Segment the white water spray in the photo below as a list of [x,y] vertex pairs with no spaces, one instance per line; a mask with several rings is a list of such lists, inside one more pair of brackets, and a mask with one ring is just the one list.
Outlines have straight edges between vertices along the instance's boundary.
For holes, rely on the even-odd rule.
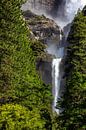
[[[59,115],[59,109],[56,109],[57,103],[60,97],[59,93],[61,80],[62,77],[60,69],[61,62],[64,55],[64,47],[58,46],[60,47],[56,47],[56,45],[51,45],[51,43],[49,47],[48,45],[47,52],[50,54],[55,55],[56,58],[53,59],[52,64],[52,78],[53,94],[54,98],[53,105],[53,110],[57,112]],[[78,10],[78,9],[82,9],[86,4],[86,0],[63,0],[64,2],[60,5],[57,13],[57,17],[55,18],[54,19],[55,22],[62,28],[72,21],[74,17]],[[26,10],[30,9],[34,12],[38,14],[38,15],[43,14],[48,17],[51,18],[49,17],[53,17],[48,15],[45,13],[47,12],[42,9],[41,11],[40,4],[38,1],[41,1],[39,0],[35,1],[36,0],[29,0],[33,2],[32,3],[30,6],[29,1],[27,1],[27,3],[22,6],[22,10]],[[62,36],[60,32],[60,41],[62,41]],[[35,2],[35,5],[33,5],[34,1]],[[38,2],[38,4],[36,3]],[[40,8],[40,12],[39,10]],[[68,29],[67,31],[69,31]],[[35,6],[35,9],[34,7]]]
[[53,111],[56,111],[59,115],[59,109],[56,109],[57,104],[57,100],[58,101],[60,97],[59,93],[60,87],[61,78],[60,71],[60,67],[61,61],[63,57],[64,53],[64,48],[62,47],[60,48],[58,48],[58,52],[57,55],[58,55],[54,60],[53,58],[52,65],[52,87],[53,85],[52,91],[54,98],[54,99],[52,107],[53,107]]
[[80,8],[82,11],[83,8],[86,4],[86,0],[62,0],[65,2],[62,2],[62,3],[59,7],[57,14],[57,17],[55,19],[56,23],[62,27],[62,28],[68,24],[68,23],[72,23],[71,22],[74,18],[75,14],[77,14],[77,12]]
[[[62,76],[60,70],[60,66],[62,59],[64,55],[64,48],[58,48],[57,55],[58,57],[55,59],[53,59],[52,64],[52,77],[53,81],[52,79],[53,91],[54,98],[53,105],[53,110],[57,112],[58,115],[60,112],[60,110],[55,107],[57,106],[58,108],[57,104],[58,106],[58,102],[60,98],[59,92],[60,90],[60,85]],[[85,2],[82,0],[66,0],[65,9],[64,22],[63,19],[64,18],[60,17],[56,18],[55,20],[56,22],[58,18],[60,20],[61,21],[57,23],[62,27],[62,28],[66,25],[72,21],[79,8],[81,8],[86,4],[86,0]],[[60,34],[60,41],[62,41],[62,37]],[[61,9],[58,10],[61,12]]]
[[60,76],[59,72],[60,74],[59,70],[61,59],[62,58],[56,58],[58,59],[53,59],[52,64],[52,77],[54,77],[52,81],[52,85],[54,86],[53,91],[54,99],[53,106],[53,110],[57,112],[58,114],[59,112],[59,110],[55,108],[57,104],[57,99],[59,96],[59,91],[60,87],[59,89],[60,85],[60,79],[61,81]]

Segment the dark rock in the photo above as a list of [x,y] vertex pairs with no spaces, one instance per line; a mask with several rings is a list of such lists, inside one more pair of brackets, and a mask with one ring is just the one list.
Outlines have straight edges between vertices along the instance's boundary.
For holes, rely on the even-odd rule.
[[27,0],[30,2],[27,2],[26,6],[24,3],[22,10],[26,10],[26,8],[32,10],[34,10],[40,13],[39,10],[48,13],[46,14],[51,14],[49,15],[56,17],[57,15],[58,9],[63,6],[60,5],[65,4],[65,0]]
[[52,71],[51,60],[50,62],[46,60],[46,61],[41,60],[43,61],[39,60],[41,61],[37,62],[37,69],[39,70],[39,74],[40,74],[42,79],[45,83],[46,84],[52,84],[52,76],[51,73],[52,75]]
[[38,59],[37,64],[36,66],[39,73],[41,77],[45,84],[52,84],[52,66],[51,61],[52,63],[53,56],[49,54],[46,54],[44,58]]
[[54,21],[50,19],[45,17],[44,15],[40,16],[34,14],[30,11],[28,11],[30,10],[26,11],[23,13],[26,20],[27,20],[28,26],[31,30],[33,33],[36,39],[42,41],[43,43],[47,43],[47,40],[51,40],[55,42],[55,41],[58,42],[60,38],[60,29],[58,25],[57,27],[57,25]]
[[84,7],[82,13],[83,11],[84,16],[86,16],[86,6]]
[[[60,41],[60,33],[62,33],[59,27],[54,21],[50,19],[45,17],[44,15],[40,16],[34,14],[30,11],[29,10],[24,12],[23,13],[23,14],[27,22],[29,30],[31,30],[31,38],[34,39],[35,39],[42,42],[45,46],[46,45],[47,48],[52,44],[57,47]],[[54,56],[55,58],[55,55],[48,54],[48,52],[45,48],[46,52],[45,50],[46,55],[45,53],[42,58],[40,55],[40,58],[37,59],[37,66],[36,64],[37,70],[38,70],[40,75],[41,75],[42,80],[47,84],[52,84],[52,63],[51,63]]]
[[71,25],[71,23],[67,24],[66,27],[65,25],[63,29],[65,37],[67,37],[69,33]]

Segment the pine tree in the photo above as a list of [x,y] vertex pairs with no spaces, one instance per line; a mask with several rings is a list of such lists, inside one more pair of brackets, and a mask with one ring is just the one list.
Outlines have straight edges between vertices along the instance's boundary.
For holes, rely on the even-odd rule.
[[[34,54],[31,48],[32,44],[32,42],[29,37],[30,37],[29,33],[30,34],[24,19],[20,10],[21,4],[25,1],[23,0],[1,0],[0,3],[0,20],[1,18],[0,25],[0,63],[1,67],[0,80],[0,103],[1,107],[0,112],[0,116],[4,115],[3,114],[3,112],[7,107],[4,117],[4,119],[0,118],[0,129],[4,129],[8,130],[9,129],[14,130],[7,124],[9,123],[8,119],[6,119],[7,115],[11,121],[12,119],[12,125],[15,124],[18,125],[15,127],[20,127],[18,126],[20,125],[16,124],[17,118],[15,115],[15,121],[13,121],[14,119],[13,114],[14,112],[15,114],[16,105],[18,105],[18,109],[20,109],[20,113],[16,113],[21,115],[18,119],[19,122],[20,118],[22,123],[23,119],[23,117],[21,120],[22,108],[23,107],[24,107],[26,112],[26,109],[28,109],[26,113],[33,113],[32,115],[36,116],[36,113],[38,116],[34,118],[30,124],[27,125],[26,129],[29,129],[36,130],[35,124],[37,128],[41,130],[41,129],[45,130],[49,128],[50,130],[51,128],[51,117],[50,113],[51,109],[50,107],[51,103],[51,92],[50,94],[51,89],[50,86],[45,85],[41,80],[36,71],[35,60]],[[24,118],[24,121],[28,119],[28,114],[26,114]],[[11,106],[14,110],[11,114],[11,111]],[[31,123],[35,126],[31,128]],[[12,107],[11,103],[12,104],[14,105]],[[14,128],[15,125],[12,127]],[[24,117],[24,112],[23,115]]]
[[86,15],[84,15],[83,11],[77,14],[72,24],[70,32],[68,37],[68,41],[69,45],[67,48],[67,55],[65,63],[66,82],[65,87],[66,85],[66,92],[63,97],[63,101],[61,102],[61,106],[64,110],[61,114],[57,119],[59,123],[58,129],[65,130],[85,130],[86,128],[85,122],[86,112],[86,107],[85,103],[86,97]]

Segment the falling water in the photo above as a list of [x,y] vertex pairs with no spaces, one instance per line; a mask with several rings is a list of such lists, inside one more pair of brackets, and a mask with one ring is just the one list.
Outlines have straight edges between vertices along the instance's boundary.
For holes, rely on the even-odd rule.
[[60,74],[59,70],[61,59],[62,58],[55,58],[57,59],[53,59],[52,64],[52,77],[54,77],[52,81],[52,85],[55,86],[53,89],[54,100],[53,105],[53,110],[57,112],[58,114],[59,112],[59,110],[55,108],[57,104],[57,98],[59,97],[59,93],[60,79],[61,81],[60,77],[59,72]]
[[[53,16],[55,17],[52,16],[53,14],[52,12],[51,16],[49,15],[47,15],[45,9],[46,11],[46,7],[42,9],[40,5],[40,0],[30,0],[32,3],[30,6],[29,1],[24,5],[22,7],[23,10],[28,10],[28,8],[32,10],[36,13],[39,14],[43,14],[48,17],[52,17],[53,20],[54,18],[54,20],[61,28],[62,29],[63,29],[65,25],[66,27],[69,22],[70,24],[73,19],[78,10],[78,9],[82,9],[86,4],[86,0],[63,0],[61,1],[59,6],[57,7],[59,8],[53,8],[54,10],[57,9],[57,13]],[[53,110],[57,112],[59,115],[59,109],[56,108],[58,100],[59,100],[60,96],[59,92],[61,88],[60,89],[61,80],[62,76],[60,68],[63,57],[65,55],[64,51],[64,47],[61,45],[63,44],[62,41],[62,36],[60,32],[60,43],[58,44],[60,44],[57,48],[54,44],[53,46],[51,43],[49,47],[48,45],[47,52],[53,55],[55,55],[55,57],[52,62],[52,84],[54,100],[53,103]],[[70,32],[68,28],[66,33]],[[56,2],[56,0],[55,0],[55,4]]]
[[63,57],[64,53],[64,48],[62,47],[58,49],[58,58],[57,56],[54,60],[53,58],[52,65],[52,82],[53,90],[52,88],[54,97],[53,107],[52,105],[54,112],[55,110],[58,114],[59,113],[59,109],[56,109],[57,104],[57,100],[58,101],[60,97],[59,93],[60,87],[61,78],[60,71],[60,67],[61,61]]
[[[60,92],[59,94],[61,87],[60,89],[61,80],[62,76],[60,68],[61,62],[63,58],[64,54],[65,56],[64,50],[64,46],[63,49],[60,45],[60,49],[58,46],[57,52],[58,52],[56,57],[57,58],[53,59],[52,64],[52,79],[53,93],[54,97],[53,106],[53,110],[57,112],[59,115],[60,111],[60,110],[55,107],[58,107],[58,102],[60,99]],[[60,26],[62,28],[66,25],[72,21],[79,8],[82,8],[84,4],[86,4],[86,2],[85,2],[82,0],[63,0],[65,1],[65,5],[62,4],[64,3],[62,3],[61,7],[60,6],[57,13],[57,18],[56,16],[55,20]],[[62,41],[62,37],[60,33],[60,44]],[[64,6],[64,8],[62,13],[62,8],[60,8],[63,6]],[[67,31],[66,33],[70,32],[69,31],[69,27]]]

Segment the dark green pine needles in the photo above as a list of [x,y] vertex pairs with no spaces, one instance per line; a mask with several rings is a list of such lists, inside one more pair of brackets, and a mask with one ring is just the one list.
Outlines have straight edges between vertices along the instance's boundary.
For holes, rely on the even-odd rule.
[[78,13],[75,18],[73,22],[72,23],[71,29],[67,40],[68,40],[69,45],[67,48],[67,55],[65,63],[65,70],[66,82],[65,86],[66,88],[66,92],[63,97],[63,101],[60,103],[62,108],[64,108],[64,110],[61,115],[57,118],[56,119],[57,122],[59,122],[57,126],[56,125],[56,129],[61,130],[85,130],[86,128],[86,92],[86,15],[84,11],[86,7],[85,7],[83,11]]
[[0,74],[0,125],[0,130],[44,130],[51,129],[51,90],[50,86],[45,85],[40,79],[36,71],[34,53],[31,48],[32,44],[32,42],[29,37],[29,31],[22,15],[20,9],[22,2],[25,2],[22,0],[1,0],[0,3],[0,20],[1,18],[0,25],[0,69],[1,67]]

